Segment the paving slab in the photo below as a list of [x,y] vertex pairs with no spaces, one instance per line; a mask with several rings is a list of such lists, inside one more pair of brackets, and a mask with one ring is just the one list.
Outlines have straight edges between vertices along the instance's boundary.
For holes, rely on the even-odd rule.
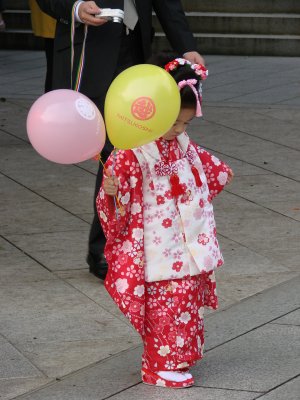
[[16,105],[17,107],[21,107],[26,110],[28,111],[30,107],[36,99],[36,98],[29,100],[24,99],[20,98],[9,98],[11,97],[7,98],[6,97],[5,102],[6,102],[10,104]]
[[77,183],[75,182],[69,186],[68,190],[65,190],[68,181],[64,175],[62,175],[60,180],[60,184],[55,187],[45,187],[41,188],[36,185],[33,190],[37,193],[53,202],[63,208],[78,216],[87,212],[93,209],[93,203],[96,179],[95,176],[88,173],[84,173],[81,179],[82,183]]
[[[224,192],[219,202],[215,204],[215,209],[218,232],[222,235],[247,247],[260,254],[267,256],[271,255],[274,249],[283,251],[299,249],[298,245],[300,237],[299,222],[258,205],[253,202],[249,201],[227,192]],[[287,265],[288,259],[282,265]]]
[[116,356],[108,359],[93,366],[71,375],[57,382],[42,389],[20,397],[20,400],[65,400],[100,400],[105,399],[134,385],[140,382],[140,368],[141,348],[123,352]]
[[24,143],[14,136],[5,132],[1,129],[0,130],[0,146],[16,146],[22,144]]
[[[17,101],[22,100],[25,102],[23,103],[30,101],[35,100],[43,94],[40,89],[40,85],[37,89],[30,91],[22,93],[18,92],[12,93],[11,92],[5,93],[5,96],[9,96],[9,99],[11,100],[15,100]],[[43,83],[40,84],[43,85]]]
[[299,340],[300,328],[297,326],[279,325],[269,324],[254,330],[234,340],[208,352],[203,361],[196,366],[194,374],[200,385],[239,390],[253,390],[265,392],[282,383],[294,377],[299,373],[300,351],[300,345]]
[[[284,102],[286,103],[288,100],[293,99],[298,96],[300,96],[300,84],[295,79],[291,84],[287,86],[283,84],[279,84],[271,88],[263,89],[253,93],[246,94],[242,96],[237,96],[233,99],[238,102],[241,98],[242,103],[248,103],[252,104],[253,103],[265,105],[268,104],[276,104]],[[290,101],[295,104],[294,100]]]
[[265,168],[257,167],[244,161],[239,160],[229,156],[223,154],[217,151],[213,150],[213,154],[220,159],[226,163],[234,172],[235,178],[242,176],[244,176],[251,175],[249,176],[258,175],[273,175],[273,172],[266,170]]
[[207,64],[209,69],[210,75],[209,77],[213,76],[214,79],[209,79],[206,81],[215,80],[215,76],[219,74],[220,80],[224,76],[223,82],[225,85],[230,78],[234,79],[233,83],[238,83],[242,80],[248,80],[248,73],[252,80],[260,80],[262,77],[267,79],[274,74],[276,78],[274,81],[274,86],[278,85],[278,70],[284,68],[286,75],[282,78],[290,76],[296,78],[299,64],[299,58],[283,57],[241,57],[243,56],[232,57],[224,56],[226,57],[212,56],[207,56]]
[[235,275],[237,276],[242,275],[248,276],[253,275],[261,276],[263,271],[266,273],[280,273],[289,272],[288,267],[279,263],[275,263],[268,258],[257,253],[250,248],[234,241],[219,235],[219,242],[226,264],[217,270],[217,274],[219,277]]
[[274,324],[292,325],[296,325],[299,326],[300,324],[300,311],[298,308],[298,310],[291,312],[280,318],[275,320]]
[[232,340],[258,327],[277,320],[285,315],[298,309],[300,305],[300,294],[299,290],[300,278],[299,276],[255,295],[247,299],[243,300],[224,310],[218,311],[208,316],[205,324],[206,336],[206,350],[212,349],[224,343]]
[[54,379],[44,377],[42,378],[33,378],[1,379],[0,382],[0,396],[1,400],[10,400],[16,398],[16,397],[33,390],[41,387],[52,381]]
[[72,214],[20,185],[14,181],[4,176],[0,172],[0,194],[1,198],[0,202],[1,212],[1,230],[3,235],[16,234],[23,234],[49,232],[62,232],[70,230],[77,230],[86,229],[89,225]]
[[24,254],[24,252],[17,248],[6,240],[0,238],[0,285],[6,285],[12,282],[17,283],[21,283],[25,284],[29,282],[37,282],[42,280],[46,280],[57,279],[56,277],[38,263],[31,258]]
[[[20,144],[20,149],[11,146],[5,148],[5,155],[0,163],[0,171],[7,176],[23,185],[27,188],[35,192],[75,214],[85,213],[91,210],[93,206],[94,189],[96,178],[92,171],[72,165],[62,165],[50,162],[38,155],[29,145],[21,146]],[[22,169],[19,168],[21,163]]]
[[222,107],[218,107],[218,114],[214,107],[207,107],[205,114],[205,120],[214,124],[237,130],[253,136],[283,145],[284,147],[288,146],[300,150],[300,141],[299,136],[297,133],[297,120],[292,119],[290,116],[296,114],[295,110],[291,115],[291,110],[282,110],[287,112],[286,116],[289,115],[289,119],[275,119],[276,123],[274,121],[274,117],[281,113],[281,110],[271,113],[269,109],[264,110],[236,108]]
[[300,96],[296,96],[298,97],[294,97],[294,98],[283,101],[282,100],[279,104],[283,105],[281,106],[285,106],[287,107],[291,105],[295,106],[296,104],[299,108],[300,104]]
[[[28,144],[23,144],[25,145],[14,150],[11,146],[3,151],[3,158],[0,163],[0,169],[2,173],[7,175],[11,178],[21,183],[25,186],[33,189],[50,187],[52,189],[65,187],[67,181],[71,190],[73,186],[82,186],[88,188],[95,180],[94,174],[89,172],[82,168],[79,168],[74,165],[64,165],[51,162],[42,157]],[[24,168],[20,172],[20,165]]]
[[[42,85],[42,81],[38,82],[34,82],[40,77],[40,71],[35,71],[38,73],[34,76],[31,75],[33,75],[32,70],[28,70],[23,72],[22,76],[20,76],[20,79],[14,82],[14,90],[12,94],[11,91],[11,85],[10,83],[6,83],[2,84],[1,92],[3,97],[14,95],[30,94],[33,95],[38,93],[41,89]],[[33,82],[32,82],[28,82],[29,78],[33,80]]]
[[215,88],[209,88],[205,93],[205,95],[203,95],[203,101],[212,102],[216,98],[220,101],[226,101],[224,102],[231,101],[237,99],[239,99],[241,94],[239,89],[238,91],[238,89],[235,90],[234,86],[230,86],[230,88],[226,90],[223,90],[223,86],[219,86]]
[[300,267],[300,263],[299,250],[297,244],[296,244],[294,249],[290,249],[288,250],[281,248],[276,249],[276,246],[272,252],[271,252],[267,249],[268,250],[261,249],[263,250],[259,250],[261,254],[265,254],[269,259],[274,261],[276,263],[280,263],[287,266],[289,270],[294,271],[299,273]]
[[88,297],[77,291],[65,282],[58,280],[52,280],[28,283],[24,285],[17,283],[1,286],[0,303],[6,302],[6,307],[0,309],[1,322],[0,331],[12,344],[31,343],[46,343],[64,341],[111,339],[113,348],[113,340],[125,340],[135,334],[133,330],[92,301]]
[[[283,201],[293,202],[298,205],[300,210],[300,182],[275,174],[269,175],[257,175],[238,177],[237,176],[232,185],[227,186],[226,190],[239,196],[252,201],[259,205],[268,206],[270,199],[270,193],[274,193],[274,202],[285,202]],[[272,195],[271,200],[272,202]]]
[[116,395],[109,398],[113,400],[141,400],[139,399],[156,400],[196,400],[202,399],[209,400],[249,400],[256,399],[259,393],[255,392],[238,391],[196,387],[179,390],[174,390],[166,388],[160,388],[148,386],[141,383]]
[[76,167],[92,173],[95,175],[97,174],[98,168],[98,163],[97,163],[93,160],[88,160],[86,161],[75,165]]
[[[50,281],[42,281],[24,284],[12,282],[0,287],[0,303],[4,304],[4,299],[9,302],[5,309],[0,310],[0,316],[1,322],[0,331],[11,343],[2,343],[0,347],[1,358],[14,361],[21,368],[24,363],[31,363],[48,377],[60,377],[127,349],[141,342],[139,336],[132,328],[95,303],[89,298],[62,281],[57,279]],[[4,378],[10,377],[15,378],[37,375],[13,375],[6,364],[5,369],[8,375]],[[10,354],[6,357],[6,346],[9,346]],[[21,354],[17,358],[14,353]],[[16,346],[17,350],[12,346]]]
[[227,300],[232,302],[236,302],[290,279],[298,275],[299,271],[291,271],[288,266],[283,265],[257,253],[247,247],[225,238],[219,234],[219,241],[223,255],[226,263],[216,273],[218,295]]
[[[212,74],[208,77],[212,79],[206,81],[203,85],[205,94],[209,94],[211,90],[218,89],[218,90],[222,89],[223,92],[233,92],[239,95],[254,94],[259,98],[261,90],[270,90],[276,88],[278,75],[275,71],[270,71],[267,77],[255,77],[256,72],[260,73],[261,71],[247,70],[247,78],[245,75],[245,71],[241,69],[237,71],[225,73],[224,79],[217,75],[215,80]],[[280,79],[281,88],[284,84],[288,89],[288,86],[298,81],[295,71],[290,71],[290,73]]]
[[224,271],[217,275],[217,285],[218,283],[217,292],[219,294],[226,299],[232,299],[236,302],[261,292],[281,283],[285,282],[295,277],[295,278],[300,274],[297,272],[271,273],[266,272],[262,275],[255,274],[257,275],[244,274],[238,275],[228,274]]
[[94,213],[84,213],[82,214],[80,213],[76,215],[78,216],[78,217],[83,220],[90,224],[92,224],[93,218],[94,220]]
[[[249,79],[257,78],[257,72],[262,72],[262,66],[259,66],[259,71],[256,69],[250,68],[245,64],[245,60],[239,59],[236,64],[228,62],[228,63],[223,59],[222,61],[217,59],[214,61],[209,60],[207,65],[209,72],[209,78],[203,84],[204,88],[216,87],[221,86],[232,85],[236,85],[236,83],[244,82],[248,76],[245,75],[245,69],[249,75]],[[269,70],[270,74],[273,70]]]
[[294,379],[293,379],[269,392],[269,393],[258,398],[261,400],[281,400],[285,399],[290,400],[299,400],[300,384],[300,378],[298,377]]
[[[6,238],[20,249],[40,263],[49,270],[53,271],[60,270],[87,269],[86,258],[88,245],[87,245],[90,227],[87,223],[85,227],[80,229],[77,227],[73,230],[60,232],[56,231],[48,233],[22,234],[11,235],[7,233]],[[46,226],[44,230],[48,230]]]
[[19,351],[11,344],[7,340],[6,343],[0,343],[1,364],[0,367],[0,380],[10,378],[16,378],[39,377],[44,377],[43,373],[39,370]]
[[263,206],[278,213],[279,214],[286,216],[294,220],[299,221],[300,221],[300,201],[297,200],[293,201],[285,200],[287,201],[270,201],[262,203]]
[[255,137],[233,129],[210,123],[196,135],[196,141],[202,144],[202,146],[212,150],[215,150],[228,156],[231,156],[248,163],[260,167],[264,167],[268,170],[296,180],[299,178],[300,166],[299,155],[299,151],[294,149],[284,147],[278,144]]
[[[10,134],[17,139],[21,139],[20,144],[24,141],[28,142],[28,139],[26,131],[26,120],[28,112],[28,109],[23,106],[18,106],[7,101],[0,103],[0,128],[8,134]],[[32,101],[29,102],[31,105]],[[18,115],[18,118],[15,116]]]
[[258,111],[263,113],[267,115],[274,121],[277,123],[278,120],[282,120],[281,121],[295,124],[295,125],[300,123],[300,118],[299,107],[296,107],[295,109],[288,107],[283,108],[281,105],[280,112],[276,109],[269,108]]
[[24,356],[40,369],[48,378],[61,378],[73,372],[88,366],[140,344],[139,338],[135,335],[127,335],[123,337],[115,338],[107,338],[101,339],[101,334],[98,334],[99,340],[94,340],[56,341],[48,343],[30,343],[18,344],[18,347]]
[[[270,90],[278,87],[278,69],[284,67],[287,72],[280,81],[283,93],[287,93],[289,89],[289,86],[298,80],[298,74],[297,63],[290,62],[290,65],[287,65],[287,60],[283,63],[277,63],[275,59],[273,64],[264,59],[251,66],[246,64],[240,57],[235,65],[228,63],[226,66],[226,60],[211,62],[209,57],[208,62],[209,78],[203,85],[205,90],[204,94],[209,93],[212,88],[216,88],[223,89],[223,92],[228,91],[236,91],[240,93],[254,93],[253,100],[254,103],[259,103],[261,92],[267,89]],[[240,103],[244,102],[243,98],[240,98]],[[217,101],[218,97],[216,96],[213,100]],[[273,103],[274,99],[273,98],[269,104]]]

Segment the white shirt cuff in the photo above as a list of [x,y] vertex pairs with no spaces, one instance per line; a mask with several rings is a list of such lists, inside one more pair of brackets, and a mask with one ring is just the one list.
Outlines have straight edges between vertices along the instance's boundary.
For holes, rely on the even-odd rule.
[[84,22],[80,19],[78,11],[79,11],[79,7],[82,2],[83,4],[83,1],[78,1],[75,8],[75,21],[78,22],[82,23]]

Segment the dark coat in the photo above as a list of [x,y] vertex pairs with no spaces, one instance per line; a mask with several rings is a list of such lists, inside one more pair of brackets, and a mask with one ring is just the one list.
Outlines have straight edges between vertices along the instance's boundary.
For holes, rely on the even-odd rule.
[[[123,24],[110,22],[98,27],[89,26],[86,44],[84,68],[80,91],[91,98],[103,96],[106,92],[115,74],[123,29]],[[138,13],[144,62],[151,56],[151,44],[153,36],[152,21],[152,9],[156,13],[171,45],[178,54],[182,54],[188,51],[196,50],[196,43],[187,23],[180,0],[135,0]],[[72,7],[75,2],[74,0],[37,0],[42,10],[58,20],[54,49],[54,77],[53,88],[71,88],[70,79],[70,32]],[[74,70],[77,70],[78,61],[81,51],[84,34],[83,24],[79,24],[76,29],[74,45],[75,55]],[[124,0],[94,0],[102,8],[118,8],[123,9]]]

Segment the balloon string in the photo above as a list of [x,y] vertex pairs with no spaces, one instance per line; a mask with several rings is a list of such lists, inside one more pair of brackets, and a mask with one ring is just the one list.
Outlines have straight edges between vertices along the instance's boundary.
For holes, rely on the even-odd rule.
[[[84,38],[82,46],[80,58],[78,68],[77,67],[76,79],[75,83],[74,88],[75,91],[79,91],[81,82],[84,65],[85,57],[85,50],[86,40],[88,31],[88,27],[85,23],[84,28]],[[75,2],[72,8],[71,23],[71,80],[70,85],[71,83],[71,90],[73,87],[73,78],[74,56],[74,48],[75,26],[75,10],[78,3],[78,2],[79,1]]]
[[[96,160],[98,160],[101,164],[103,168],[104,172],[108,177],[109,175],[107,168],[106,169],[105,165],[102,160],[101,153],[98,154],[98,155],[93,158]],[[123,210],[123,206],[121,205],[119,200],[117,196],[118,195],[114,196],[114,202],[116,210],[117,210],[116,203],[117,201],[118,206],[121,211]],[[115,158],[116,154],[116,150],[115,148],[114,154],[113,171],[114,171]],[[112,178],[114,175],[112,171],[112,173]],[[117,215],[118,217],[118,214]]]
[[79,91],[82,77],[85,59],[85,49],[87,34],[88,30],[88,26],[86,25],[84,25],[84,37],[81,54],[79,64],[77,71],[77,73],[75,85],[75,91]]

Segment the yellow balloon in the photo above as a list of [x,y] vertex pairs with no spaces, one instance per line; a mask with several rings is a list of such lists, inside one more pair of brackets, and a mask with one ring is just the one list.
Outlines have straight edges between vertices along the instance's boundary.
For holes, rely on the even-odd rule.
[[146,64],[142,64],[128,68],[116,77],[108,90],[105,102],[105,121],[108,136],[111,142],[116,148],[123,149],[131,149],[145,144],[157,139],[167,132],[172,126],[176,120],[180,109],[180,94],[175,80],[164,69],[157,66]]

